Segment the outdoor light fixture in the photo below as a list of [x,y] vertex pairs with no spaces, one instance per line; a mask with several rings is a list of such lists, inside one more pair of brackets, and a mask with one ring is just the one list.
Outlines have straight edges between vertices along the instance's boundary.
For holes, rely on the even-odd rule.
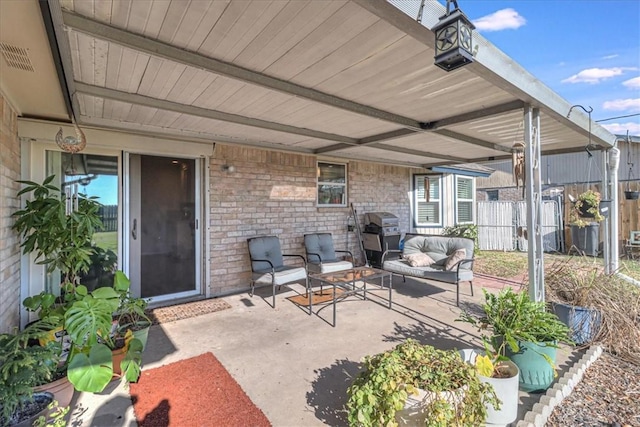
[[[458,7],[457,0],[447,0],[446,5],[446,14],[439,18],[439,22],[431,29],[435,32],[436,46],[435,65],[446,71],[451,71],[467,64],[473,62],[472,43],[472,31],[475,27]],[[452,3],[454,7],[454,11],[449,11]]]

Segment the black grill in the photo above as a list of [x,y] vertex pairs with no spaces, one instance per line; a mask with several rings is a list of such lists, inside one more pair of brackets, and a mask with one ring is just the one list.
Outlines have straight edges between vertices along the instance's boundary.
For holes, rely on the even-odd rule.
[[[398,222],[398,218],[393,214],[386,212],[371,212],[364,215],[365,229],[363,235],[363,244],[369,264],[374,267],[381,267],[381,261],[382,255],[387,249],[395,250],[399,249],[400,233]],[[386,259],[398,258],[397,253],[393,256],[388,255]]]

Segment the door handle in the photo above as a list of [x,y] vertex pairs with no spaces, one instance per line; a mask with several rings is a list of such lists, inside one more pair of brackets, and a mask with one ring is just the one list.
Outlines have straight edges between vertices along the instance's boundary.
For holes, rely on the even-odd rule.
[[137,240],[137,219],[133,219],[133,225],[131,233],[134,240]]

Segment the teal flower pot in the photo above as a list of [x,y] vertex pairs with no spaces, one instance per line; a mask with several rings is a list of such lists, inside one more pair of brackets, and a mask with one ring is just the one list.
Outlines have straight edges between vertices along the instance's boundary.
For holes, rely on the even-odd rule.
[[[538,343],[518,341],[519,351],[515,353],[511,351],[507,345],[506,356],[510,358],[518,367],[520,371],[520,380],[519,387],[522,391],[535,393],[539,392],[543,392],[549,388],[554,381],[555,365],[557,349],[551,346],[553,343]],[[545,355],[549,358],[553,365],[543,356]]]

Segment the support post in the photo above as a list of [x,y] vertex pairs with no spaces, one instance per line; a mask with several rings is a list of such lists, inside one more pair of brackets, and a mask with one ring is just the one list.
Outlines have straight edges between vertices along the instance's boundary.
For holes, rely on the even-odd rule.
[[542,229],[542,205],[541,168],[540,125],[539,109],[526,105],[524,109],[524,129],[526,184],[526,205],[527,211],[528,251],[529,295],[534,302],[545,302],[544,275],[543,242]]
[[609,273],[612,274],[618,270],[619,264],[619,202],[618,179],[620,156],[620,150],[616,147],[609,149],[609,160],[608,164],[610,169],[609,178],[611,184],[610,191],[611,206],[610,209],[610,260],[611,258]]
[[[611,245],[610,238],[610,219],[611,207],[609,207],[609,211],[606,213],[603,225],[603,250],[604,270],[607,275],[611,273],[610,269],[611,265],[610,250]],[[603,169],[601,188],[602,186],[601,197],[602,200],[610,200],[609,193],[609,187],[610,183],[609,176],[609,158],[607,150],[602,150],[602,171]]]

